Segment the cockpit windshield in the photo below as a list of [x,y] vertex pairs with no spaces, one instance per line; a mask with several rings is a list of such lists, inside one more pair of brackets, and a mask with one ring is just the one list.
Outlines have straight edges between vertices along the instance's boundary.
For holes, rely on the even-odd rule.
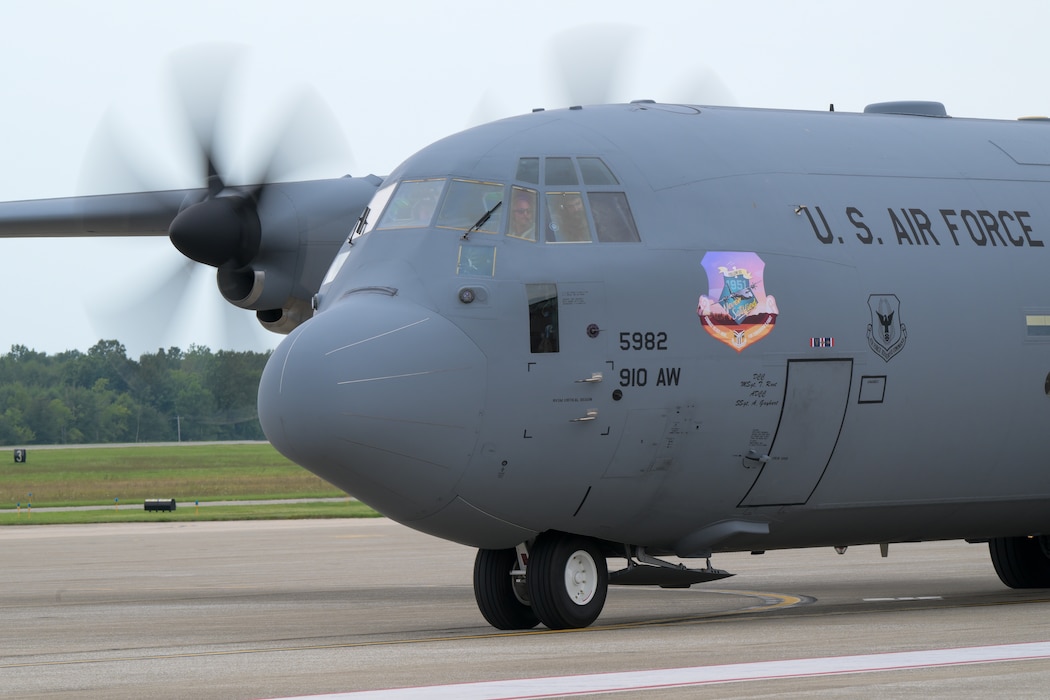
[[428,179],[424,180],[406,180],[400,183],[376,227],[378,229],[409,228],[429,227],[431,223],[446,182],[446,179]]
[[502,201],[504,194],[504,185],[498,183],[453,179],[440,211],[436,224],[440,228],[448,228],[465,231],[472,228],[488,211],[493,213],[477,230],[486,233],[498,233],[502,230],[503,216],[503,206],[492,211],[495,206]]
[[[434,178],[430,179],[406,180],[379,190],[373,200],[372,211],[377,212],[384,207],[374,227],[376,229],[424,228],[432,226],[465,231],[471,229],[486,213],[491,212],[490,218],[475,230],[487,233],[500,233],[503,228],[503,207],[493,208],[503,200],[505,185],[498,183],[461,179]],[[370,225],[365,228],[366,232],[371,229]]]
[[518,158],[513,182],[503,183],[456,177],[417,178],[390,182],[378,190],[358,226],[362,234],[374,229],[396,229],[433,228],[492,234],[505,233],[508,238],[535,243],[620,243],[639,242],[640,238],[623,185],[602,158],[595,156],[530,156]]

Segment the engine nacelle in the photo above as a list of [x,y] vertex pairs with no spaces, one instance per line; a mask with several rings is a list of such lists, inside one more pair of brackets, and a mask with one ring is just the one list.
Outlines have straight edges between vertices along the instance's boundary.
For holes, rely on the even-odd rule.
[[181,212],[171,226],[172,240],[182,252],[193,259],[217,267],[217,285],[224,298],[238,307],[255,310],[262,326],[274,332],[287,333],[313,315],[311,302],[337,252],[350,235],[360,215],[383,180],[370,174],[361,178],[346,177],[333,180],[268,184],[257,188],[229,190],[191,205]]
[[264,328],[275,333],[286,334],[313,316],[312,302],[293,296],[294,282],[279,266],[266,270],[257,270],[247,266],[240,268],[220,268],[217,273],[219,291],[228,302],[242,308],[256,310],[257,319]]
[[312,317],[314,310],[312,304],[296,299],[289,307],[280,309],[264,310],[257,311],[257,318],[261,325],[268,330],[276,333],[287,334],[302,323]]

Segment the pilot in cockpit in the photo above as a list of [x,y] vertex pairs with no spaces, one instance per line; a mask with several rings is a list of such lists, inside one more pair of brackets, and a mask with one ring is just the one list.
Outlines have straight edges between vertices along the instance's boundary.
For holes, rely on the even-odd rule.
[[428,226],[432,220],[437,204],[437,199],[432,196],[425,196],[420,201],[415,204],[412,213],[413,224],[419,226]]
[[532,241],[536,241],[535,221],[536,193],[530,190],[514,188],[512,199],[511,220],[508,235],[513,237]]

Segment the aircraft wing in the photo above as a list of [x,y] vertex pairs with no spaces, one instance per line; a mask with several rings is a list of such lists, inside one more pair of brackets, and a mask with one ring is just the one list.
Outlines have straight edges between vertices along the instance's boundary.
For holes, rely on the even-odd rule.
[[35,200],[0,202],[0,238],[86,237],[97,236],[166,236],[171,223],[185,202],[199,201],[207,190],[201,189],[188,189],[150,192],[85,196]]
[[313,314],[311,300],[336,254],[383,179],[370,174],[364,177],[275,183],[227,188],[218,179],[208,188],[99,195],[39,200],[0,202],[0,238],[167,236],[182,255],[217,269],[218,290],[229,303],[242,308],[255,310],[264,328],[285,334]]

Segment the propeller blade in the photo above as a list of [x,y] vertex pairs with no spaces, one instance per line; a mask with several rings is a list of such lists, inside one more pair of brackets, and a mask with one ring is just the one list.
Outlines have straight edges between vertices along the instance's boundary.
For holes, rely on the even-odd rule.
[[[90,300],[87,307],[87,316],[93,328],[102,338],[115,339],[129,347],[161,347],[163,340],[171,337],[172,320],[182,314],[196,266],[192,261],[174,259],[162,248],[158,250],[155,241],[121,240],[112,245],[120,245],[125,252],[124,258],[129,247],[136,246],[141,250],[134,257],[138,262],[135,273],[121,275],[98,298]],[[141,249],[154,247],[154,255]]]
[[685,70],[684,77],[675,79],[666,95],[653,95],[651,86],[643,86],[644,94],[623,94],[629,67],[636,57],[640,36],[638,29],[627,25],[598,23],[580,26],[559,33],[550,41],[549,52],[553,59],[554,82],[559,83],[570,105],[603,104],[642,98],[655,98],[659,102],[674,102],[684,104],[733,105],[736,101],[732,93],[710,67],[695,64],[670,71],[672,76]]
[[555,77],[560,82],[570,105],[604,104],[614,101],[615,90],[621,80],[625,63],[635,45],[637,32],[631,26],[616,24],[592,24],[573,28],[555,35],[551,42],[551,54],[554,60]]
[[172,180],[157,171],[162,165],[156,162],[144,163],[140,154],[148,150],[148,146],[133,138],[133,131],[126,122],[120,118],[116,110],[111,107],[106,112],[95,129],[87,148],[79,179],[79,191],[84,194],[147,192],[170,189]]
[[342,128],[334,114],[328,106],[312,88],[303,87],[292,97],[286,100],[283,110],[278,111],[279,117],[269,125],[270,136],[258,151],[266,155],[256,167],[257,176],[254,180],[258,190],[270,183],[318,177],[330,177],[333,170],[352,171],[352,153]]
[[241,47],[225,44],[206,44],[188,48],[174,55],[168,68],[176,103],[172,108],[181,112],[189,131],[206,177],[205,183],[210,197],[217,196],[225,186],[221,157],[216,151],[218,143],[228,145],[228,134],[222,130],[225,125],[223,118],[232,90],[234,76],[241,62],[244,51]]
[[693,69],[683,78],[675,83],[671,91],[676,101],[682,104],[729,106],[736,105],[737,101],[732,92],[712,69],[708,67],[701,66]]
[[[218,318],[213,320],[215,327],[214,333],[220,348],[238,348],[251,347],[255,349],[273,348],[282,336],[276,335],[264,329],[259,323],[254,311],[246,310],[224,302],[216,308]],[[214,291],[210,288],[209,293],[213,295]],[[211,286],[214,287],[214,279]]]

